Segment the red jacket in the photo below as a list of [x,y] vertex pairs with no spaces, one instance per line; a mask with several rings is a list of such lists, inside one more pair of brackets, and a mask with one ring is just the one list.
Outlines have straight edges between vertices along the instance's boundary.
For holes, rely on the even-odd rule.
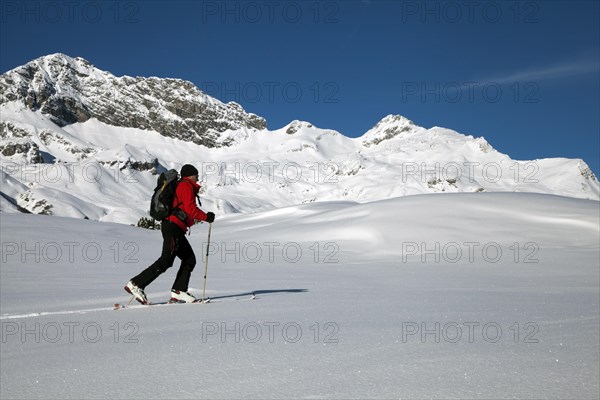
[[199,184],[184,176],[178,184],[176,190],[173,205],[173,207],[184,211],[186,215],[185,221],[183,221],[173,214],[166,218],[172,222],[178,225],[181,229],[185,231],[197,221],[205,221],[208,215],[196,206],[196,196],[200,188]]

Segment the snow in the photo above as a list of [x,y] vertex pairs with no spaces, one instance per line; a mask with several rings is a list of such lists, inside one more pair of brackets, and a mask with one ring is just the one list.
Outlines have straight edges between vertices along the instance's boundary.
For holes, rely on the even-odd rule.
[[[0,184],[1,265],[0,270],[0,398],[599,398],[600,183],[583,160],[560,158],[517,161],[501,153],[485,140],[441,127],[423,128],[401,115],[388,115],[357,139],[297,119],[276,130],[244,128],[215,133],[215,142],[226,147],[211,148],[164,136],[155,131],[109,125],[95,118],[61,127],[41,112],[1,96]],[[129,226],[145,216],[158,172],[191,163],[201,171],[203,210],[216,212],[209,258],[207,295],[214,299],[210,304],[165,305],[179,263],[146,289],[154,307],[135,305],[114,311],[114,303],[128,303],[122,286],[159,256],[161,233]],[[162,99],[159,87],[177,100],[213,105],[215,122],[250,116],[235,102],[224,104],[185,81],[155,78],[139,79],[145,93],[138,100],[124,84],[138,78],[116,77],[82,60],[55,53],[8,72],[10,90],[27,84],[33,89],[49,86],[81,105],[103,102],[108,108],[126,101],[133,113],[159,113],[167,123],[179,120]],[[198,259],[189,290],[201,296],[207,225],[194,226],[189,237]],[[19,74],[28,68],[41,72],[30,82]]]
[[[289,206],[260,212],[219,216],[213,225],[206,294],[216,299],[214,303],[141,307],[112,311],[113,303],[127,303],[128,297],[122,288],[126,281],[154,261],[161,243],[160,233],[121,224],[36,215],[1,213],[2,261],[0,272],[0,321],[3,327],[0,357],[0,398],[575,398],[599,398],[599,337],[600,209],[597,201],[530,193],[461,193],[402,197],[370,202],[332,201]],[[191,280],[191,293],[201,296],[207,224],[194,226],[189,237],[199,261]],[[145,290],[152,302],[166,301],[178,263]],[[257,300],[246,300],[254,290]]]
[[158,172],[171,168],[179,169],[185,163],[192,163],[202,172],[203,205],[219,215],[263,211],[312,202],[343,201],[365,203],[403,196],[428,193],[469,192],[528,192],[553,194],[595,200],[600,200],[600,184],[583,160],[559,158],[525,161],[517,161],[495,150],[482,138],[475,139],[444,128],[421,129],[402,116],[388,116],[361,138],[351,139],[333,130],[322,129],[303,121],[295,121],[274,131],[245,129],[223,132],[221,141],[233,140],[232,147],[209,148],[141,129],[110,126],[94,118],[60,128],[39,112],[34,112],[15,102],[0,105],[3,120],[34,134],[26,138],[5,138],[7,142],[30,142],[36,144],[45,162],[31,165],[24,153],[1,157],[3,176],[13,178],[9,194],[3,187],[2,192],[18,205],[36,213],[45,207],[53,215],[134,224],[142,217],[147,217],[148,200],[158,178],[150,171],[132,170],[131,163],[157,164]]

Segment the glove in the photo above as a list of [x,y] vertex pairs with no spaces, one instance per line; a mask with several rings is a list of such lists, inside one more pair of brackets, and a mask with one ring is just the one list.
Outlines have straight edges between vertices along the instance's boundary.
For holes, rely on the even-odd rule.
[[213,212],[209,212],[206,214],[206,218],[205,221],[209,223],[210,223],[214,222],[215,218],[215,214]]

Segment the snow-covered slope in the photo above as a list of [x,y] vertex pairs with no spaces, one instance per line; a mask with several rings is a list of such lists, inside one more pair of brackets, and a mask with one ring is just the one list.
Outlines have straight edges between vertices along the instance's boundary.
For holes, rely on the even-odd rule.
[[[213,304],[140,307],[113,311],[112,304],[129,300],[121,286],[158,257],[160,233],[117,224],[33,215],[2,215],[2,263],[0,269],[0,321],[3,325],[0,358],[0,398],[516,398],[597,399],[599,394],[599,209],[596,201],[526,193],[461,193],[441,196],[419,195],[369,203],[327,202],[298,205],[254,214],[230,215],[213,224],[206,293],[215,300]],[[207,233],[206,224],[194,227],[189,238],[199,260],[191,281],[191,292],[200,297],[204,266],[201,261]],[[177,264],[146,289],[151,301],[164,302],[176,273]],[[259,299],[245,301],[253,290]]]
[[[0,99],[0,151],[3,176],[11,178],[8,189],[2,188],[2,210],[17,210],[19,206],[31,212],[132,224],[147,214],[148,202],[159,172],[169,168],[179,169],[184,163],[192,163],[202,171],[204,207],[220,215],[239,212],[252,212],[311,202],[330,201],[368,202],[408,195],[447,192],[537,192],[600,200],[600,183],[582,159],[551,159],[517,161],[497,151],[483,138],[476,138],[438,127],[426,129],[399,115],[388,115],[361,137],[353,139],[333,130],[319,128],[308,122],[295,121],[277,130],[267,130],[264,119],[245,112],[235,104],[224,104],[204,94],[190,83],[171,79],[117,77],[95,68],[87,61],[58,54],[41,58],[0,76],[2,92]],[[102,90],[118,93],[113,96],[102,96]]]

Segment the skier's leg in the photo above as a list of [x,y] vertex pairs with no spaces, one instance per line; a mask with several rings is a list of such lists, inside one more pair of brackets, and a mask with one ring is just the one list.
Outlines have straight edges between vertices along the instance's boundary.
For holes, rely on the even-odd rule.
[[176,254],[181,260],[181,265],[180,267],[173,285],[173,289],[182,292],[187,292],[190,278],[196,263],[196,260],[194,252],[184,233],[180,239],[178,248]]
[[163,238],[163,243],[161,255],[154,263],[131,280],[134,284],[143,289],[169,268],[172,266],[177,253],[178,241],[180,234],[178,233],[183,233],[179,227],[170,221],[163,221],[161,224],[161,231]]

